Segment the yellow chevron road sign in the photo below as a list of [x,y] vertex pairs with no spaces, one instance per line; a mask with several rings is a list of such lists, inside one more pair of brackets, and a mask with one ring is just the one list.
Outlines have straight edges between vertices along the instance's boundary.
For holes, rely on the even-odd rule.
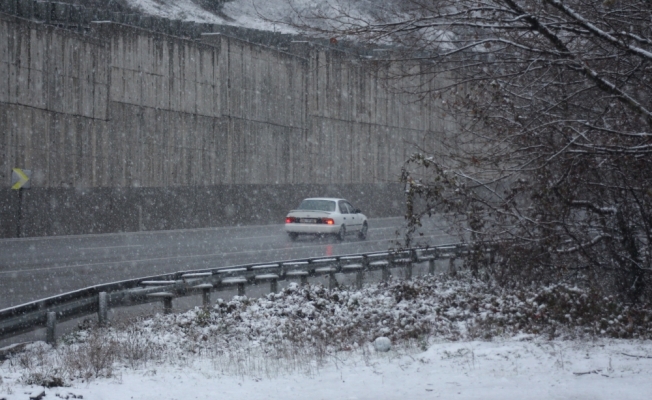
[[31,177],[31,170],[24,170],[17,168],[12,168],[12,190],[29,189],[31,185],[30,179]]

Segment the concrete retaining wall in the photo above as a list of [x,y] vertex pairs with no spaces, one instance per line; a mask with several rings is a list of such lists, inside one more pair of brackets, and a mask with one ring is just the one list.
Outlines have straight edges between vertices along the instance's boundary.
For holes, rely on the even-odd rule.
[[17,191],[0,190],[0,237],[16,237],[19,222],[21,237],[36,236],[145,231],[152,230],[185,229],[247,224],[282,224],[285,216],[290,209],[297,206],[304,197],[318,196],[346,197],[369,217],[400,215],[403,209],[400,184],[316,185],[302,184],[284,185],[222,185],[156,188],[89,188],[77,189],[55,188],[35,188],[22,192],[22,204]]
[[[431,106],[385,89],[383,72],[358,56],[308,43],[283,51],[219,34],[206,34],[196,41],[114,23],[92,23],[92,29],[85,34],[0,14],[0,237],[16,236],[18,198],[9,190],[12,167],[33,170],[32,189],[23,195],[22,236],[204,227],[234,223],[279,222],[288,208],[305,196],[344,196],[370,211],[370,217],[401,214],[402,192],[396,183],[403,162],[425,136],[444,131],[451,125]],[[256,190],[275,201],[257,199]],[[233,214],[224,214],[227,206],[237,208]]]

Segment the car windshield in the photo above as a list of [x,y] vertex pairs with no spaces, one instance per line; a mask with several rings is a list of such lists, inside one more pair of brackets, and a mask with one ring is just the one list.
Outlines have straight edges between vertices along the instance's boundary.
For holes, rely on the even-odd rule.
[[336,207],[336,203],[334,201],[326,200],[313,200],[307,199],[309,200],[303,200],[297,209],[300,210],[325,211],[330,212],[335,211]]

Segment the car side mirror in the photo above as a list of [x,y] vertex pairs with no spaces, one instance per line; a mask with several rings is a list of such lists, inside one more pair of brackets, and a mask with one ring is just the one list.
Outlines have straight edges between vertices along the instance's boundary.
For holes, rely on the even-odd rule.
[[354,213],[357,214],[361,213],[361,210],[356,208],[355,210],[354,208]]

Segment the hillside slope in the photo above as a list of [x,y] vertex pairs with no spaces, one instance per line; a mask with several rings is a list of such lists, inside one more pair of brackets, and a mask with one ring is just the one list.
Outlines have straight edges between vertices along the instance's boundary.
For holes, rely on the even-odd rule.
[[[124,0],[134,9],[144,13],[172,19],[177,19],[201,22],[226,24],[249,28],[289,33],[297,31],[285,23],[291,22],[298,13],[302,14],[311,13],[333,16],[341,10],[346,10],[347,14],[354,15],[363,18],[369,17],[379,10],[379,3],[371,0],[331,0],[318,2],[306,0],[174,0]],[[384,2],[385,5],[394,4],[394,0]]]

